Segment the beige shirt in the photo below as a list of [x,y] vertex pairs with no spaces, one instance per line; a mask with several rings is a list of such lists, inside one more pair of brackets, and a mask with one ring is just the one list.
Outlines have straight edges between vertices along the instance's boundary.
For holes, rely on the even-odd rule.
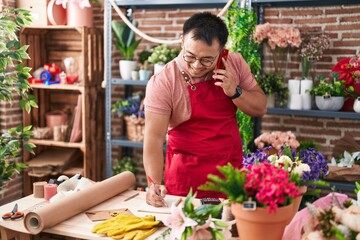
[[[147,85],[146,90],[145,100],[144,102],[146,111],[152,112],[164,115],[168,115],[170,117],[169,130],[184,122],[190,119],[191,115],[191,107],[190,100],[187,88],[187,84],[181,74],[180,70],[176,64],[175,60],[173,60],[166,64],[164,68],[158,73],[152,76]],[[245,90],[250,90],[256,85],[256,81],[250,70],[248,65],[239,53],[229,53],[227,62],[230,65],[230,69],[238,85]],[[186,63],[182,58],[180,53],[177,60],[181,67],[186,73]],[[191,83],[196,83],[195,81],[191,80]],[[211,78],[212,72],[209,75]]]

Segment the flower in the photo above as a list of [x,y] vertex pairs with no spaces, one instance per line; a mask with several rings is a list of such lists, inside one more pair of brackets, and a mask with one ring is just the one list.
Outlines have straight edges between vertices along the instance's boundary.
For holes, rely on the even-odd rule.
[[261,24],[256,26],[255,33],[253,34],[253,38],[260,44],[264,42],[268,44],[269,45],[271,49],[275,49],[276,47],[283,48],[287,48],[288,46],[299,47],[301,43],[301,38],[299,29],[291,27],[278,27],[273,25],[269,23],[264,23],[266,24]]
[[348,86],[353,86],[355,82],[360,83],[360,57],[354,57],[350,58],[345,58],[341,60],[333,67],[332,71],[334,72],[338,72],[339,74],[339,79],[345,81],[345,85]]
[[263,133],[254,140],[255,145],[259,148],[263,148],[267,146],[271,146],[278,150],[284,145],[289,147],[293,149],[295,149],[300,145],[298,141],[296,140],[296,136],[290,131],[285,132],[279,131],[273,131],[271,132],[265,132]]
[[[322,58],[324,50],[328,49],[330,45],[330,43],[328,35],[324,34],[319,34],[309,33],[311,34],[307,34],[303,37],[302,42],[299,48],[299,52],[302,59],[301,65],[302,69],[302,76],[305,80],[314,62],[319,60]],[[314,78],[314,76],[311,77]]]
[[[80,8],[91,7],[90,2],[89,0],[56,0],[55,4],[58,5],[62,4],[63,8],[67,9],[66,8],[66,6],[68,2],[74,2],[79,3]],[[97,0],[91,0],[91,2],[96,3],[99,1]]]
[[220,213],[223,206],[223,203],[216,205],[205,204],[195,208],[193,203],[197,194],[192,195],[192,190],[190,190],[187,196],[183,205],[181,204],[177,206],[173,203],[171,207],[171,214],[164,222],[165,225],[170,228],[171,232],[170,235],[170,239],[179,239],[202,240],[222,239],[223,240],[227,239],[226,236],[229,236],[230,232],[228,228],[228,224],[219,219],[214,218]]
[[[280,73],[280,62],[281,56],[285,53],[284,49],[288,49],[290,47],[299,47],[302,42],[300,32],[298,28],[290,27],[283,27],[275,26],[269,23],[261,24],[256,26],[255,31],[252,37],[260,44],[264,43],[268,45],[272,54],[274,67],[275,69],[275,73]],[[283,60],[285,65],[285,60]]]
[[141,116],[140,117],[144,118],[144,110],[142,106],[142,100],[140,95],[134,94],[136,95],[126,98],[125,100],[123,99],[116,101],[112,106],[112,112],[114,112],[118,114],[118,116],[126,115],[129,116],[133,115],[137,117]]
[[149,63],[155,64],[161,62],[165,64],[173,59],[179,54],[179,50],[174,48],[170,48],[166,45],[157,45],[159,46],[155,46],[152,50],[152,52],[148,59]]
[[327,239],[341,239],[345,240],[360,239],[360,229],[359,225],[360,217],[359,192],[360,186],[359,182],[355,182],[356,187],[354,191],[357,196],[357,201],[349,198],[346,199],[346,196],[342,197],[336,193],[332,193],[331,200],[327,200],[329,195],[320,199],[322,204],[307,204],[307,209],[311,214],[309,218],[307,219],[306,224],[303,228],[302,239],[307,239],[309,240],[314,239],[318,240]]
[[300,56],[309,60],[310,61],[317,61],[321,59],[323,55],[324,50],[328,49],[330,45],[330,43],[328,35],[324,34],[317,34],[311,33],[313,34],[306,34],[302,40],[301,44],[299,48]]
[[235,168],[229,163],[224,166],[219,166],[218,169],[224,176],[224,178],[210,174],[208,176],[209,181],[199,187],[199,189],[216,191],[225,193],[230,201],[238,203],[248,202],[252,202],[254,206],[258,207],[267,208],[268,213],[277,213],[277,207],[286,206],[292,203],[295,198],[301,195],[301,193],[295,183],[292,179],[289,172],[282,168],[281,168],[264,161],[260,163],[249,165],[240,169]]
[[320,152],[313,148],[303,149],[297,152],[284,145],[276,154],[269,155],[269,150],[273,147],[266,147],[263,149],[257,149],[256,152],[252,153],[247,156],[244,156],[243,161],[244,166],[248,167],[252,165],[265,162],[284,169],[285,170],[290,173],[298,175],[301,178],[295,183],[298,185],[306,185],[306,183],[312,183],[317,181],[321,179],[328,174],[328,170],[327,161],[324,155]]

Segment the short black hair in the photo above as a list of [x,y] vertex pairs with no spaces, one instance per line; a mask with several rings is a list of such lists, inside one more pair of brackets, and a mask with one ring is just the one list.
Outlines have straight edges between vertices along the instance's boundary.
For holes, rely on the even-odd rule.
[[196,40],[201,40],[205,42],[210,46],[214,38],[218,39],[221,47],[224,47],[227,41],[229,33],[227,29],[226,25],[223,20],[219,17],[209,12],[201,12],[193,15],[184,23],[183,28],[183,33],[184,37],[189,32],[193,31],[194,36],[192,37]]

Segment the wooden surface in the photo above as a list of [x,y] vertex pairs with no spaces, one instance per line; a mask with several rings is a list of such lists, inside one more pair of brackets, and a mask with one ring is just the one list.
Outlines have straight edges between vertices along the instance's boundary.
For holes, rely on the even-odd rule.
[[[92,222],[84,212],[80,214],[72,217],[65,221],[43,231],[42,232],[82,239],[112,239],[112,238],[100,236],[91,232],[92,227],[99,222]],[[88,210],[90,211],[109,210],[123,208],[128,208],[135,216],[145,216],[152,213],[140,212],[137,211],[145,204],[145,192],[139,192],[139,195],[128,201],[124,201],[124,200],[138,191],[131,190],[114,197]],[[20,211],[28,212],[29,209],[46,201],[42,198],[34,198],[32,194],[23,198],[2,206],[0,208],[0,213],[1,215],[11,210],[16,202],[17,203]],[[29,234],[24,225],[23,219],[17,221],[1,220],[0,221],[0,226],[5,233],[4,229],[12,231],[6,231],[13,234],[13,230],[18,233],[23,233],[22,236]],[[166,228],[162,228],[147,239],[153,239],[160,235]],[[163,220],[170,214],[151,214],[156,216],[157,219]],[[7,240],[2,234],[1,239],[3,240]]]
[[[157,218],[155,219],[164,221],[170,214],[170,208],[157,208],[147,205],[145,199],[145,192],[130,190],[118,195],[96,206],[89,209],[82,213],[72,217],[48,229],[44,229],[43,233],[49,233],[68,237],[76,239],[109,240],[113,238],[98,235],[91,232],[93,226],[100,222],[92,222],[84,212],[89,211],[112,210],[126,208],[131,211],[134,215],[142,217],[148,215],[153,215]],[[16,236],[22,240],[30,240],[31,236],[24,226],[24,218],[16,221],[0,220],[1,240],[8,240],[7,236],[11,237]],[[32,194],[26,197],[0,207],[0,213],[1,215],[13,209],[16,202],[18,205],[18,210],[27,213],[30,209],[47,202],[42,198],[34,198]],[[167,227],[163,227],[146,239],[151,240],[161,235],[161,234]],[[180,198],[176,196],[167,196],[166,201],[170,206],[173,201],[174,203]],[[195,200],[195,207],[200,204],[200,200]],[[128,198],[133,196],[138,193],[137,196],[127,201],[124,201]],[[231,238],[231,240],[235,240],[239,238]],[[157,213],[150,211],[156,211]]]
[[[31,93],[36,97],[39,108],[32,108],[30,115],[23,111],[23,124],[35,127],[46,127],[46,121],[45,115],[47,112],[59,110],[69,113],[73,113],[77,103],[78,96],[81,95],[82,116],[81,114],[82,126],[82,140],[79,142],[71,143],[63,141],[55,141],[52,139],[31,139],[30,141],[37,145],[35,152],[36,154],[40,153],[46,149],[52,147],[76,148],[80,150],[82,154],[82,161],[74,162],[74,169],[81,167],[85,177],[95,181],[102,181],[105,177],[105,126],[104,119],[105,93],[101,86],[103,79],[103,35],[102,30],[97,28],[58,26],[54,27],[37,27],[23,28],[20,34],[20,40],[22,44],[29,45],[28,51],[30,59],[25,61],[25,65],[29,67],[34,71],[48,63],[55,63],[64,71],[63,59],[67,57],[74,57],[79,60],[80,70],[79,78],[80,82],[74,85],[62,84],[47,85],[41,84],[31,84],[32,89]],[[28,195],[32,193],[32,183],[38,181],[46,180],[47,181],[51,178],[57,178],[58,175],[51,176],[41,179],[29,176],[25,169],[24,174],[24,195]],[[24,151],[23,159],[25,163],[34,157],[26,151]],[[68,169],[68,172],[75,172]]]

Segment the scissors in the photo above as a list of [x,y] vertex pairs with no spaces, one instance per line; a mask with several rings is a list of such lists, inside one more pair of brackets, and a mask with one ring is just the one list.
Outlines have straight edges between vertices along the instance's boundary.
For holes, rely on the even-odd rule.
[[19,211],[18,212],[18,207],[17,203],[16,203],[12,211],[4,214],[2,217],[4,220],[10,220],[8,219],[14,220],[22,218],[24,215],[24,213]]

